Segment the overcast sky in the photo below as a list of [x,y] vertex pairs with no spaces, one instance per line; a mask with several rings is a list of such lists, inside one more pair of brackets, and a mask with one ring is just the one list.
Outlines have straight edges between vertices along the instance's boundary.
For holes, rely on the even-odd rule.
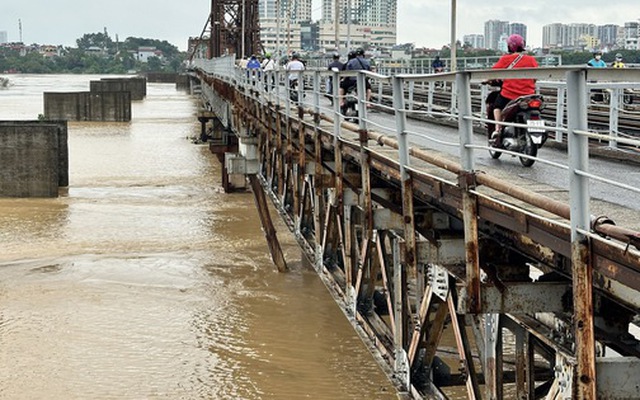
[[[22,20],[22,38],[25,43],[56,44],[75,47],[75,40],[87,33],[103,32],[104,27],[115,41],[116,33],[121,41],[130,36],[166,40],[185,51],[189,36],[199,36],[208,17],[211,0],[205,0],[112,0],[105,2],[86,0],[5,0],[0,11],[0,31],[7,31],[9,41],[20,41],[18,20]],[[637,21],[640,17],[640,1],[636,0],[547,0],[504,2],[508,6],[502,6],[500,1],[457,0],[457,36],[460,40],[464,34],[484,33],[484,21],[494,19],[525,23],[528,27],[528,45],[540,46],[542,42],[542,26],[553,22],[569,23],[582,22],[600,25],[611,23],[621,25],[629,21]],[[450,41],[451,0],[398,0],[398,43],[412,42],[419,46],[439,48]],[[320,0],[313,0],[314,18],[319,15]]]

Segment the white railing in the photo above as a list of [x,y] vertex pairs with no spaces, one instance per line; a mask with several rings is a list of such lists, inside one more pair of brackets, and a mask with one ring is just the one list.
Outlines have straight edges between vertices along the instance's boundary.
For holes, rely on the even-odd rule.
[[[333,134],[338,141],[342,135],[342,122],[348,117],[341,113],[337,92],[339,79],[357,76],[358,110],[357,123],[360,130],[372,129],[383,134],[395,136],[399,145],[398,154],[403,175],[411,168],[409,154],[411,145],[417,141],[428,141],[442,145],[459,148],[459,162],[464,170],[471,171],[475,169],[475,150],[490,151],[486,138],[479,142],[474,142],[473,125],[487,123],[481,112],[471,110],[472,98],[483,95],[472,89],[472,84],[496,78],[533,78],[545,86],[563,90],[563,111],[566,104],[567,126],[546,120],[546,129],[556,133],[556,138],[566,134],[569,146],[565,164],[503,150],[501,152],[535,160],[562,170],[569,174],[571,206],[572,214],[571,219],[572,233],[589,234],[589,182],[596,181],[618,189],[640,194],[640,185],[629,184],[623,177],[598,176],[589,172],[588,139],[592,138],[640,147],[639,138],[622,138],[615,135],[605,135],[587,129],[587,107],[589,103],[588,95],[590,88],[607,88],[614,92],[629,87],[629,82],[640,82],[640,70],[589,69],[580,67],[566,67],[502,70],[463,71],[459,73],[386,76],[364,71],[355,72],[305,71],[295,73],[299,80],[304,83],[296,89],[298,101],[291,101],[292,90],[288,86],[289,72],[281,70],[258,74],[247,74],[246,70],[238,68],[229,69],[230,63],[226,60],[223,68],[222,63],[201,64],[203,70],[231,83],[260,101],[281,104],[287,116],[294,118],[297,114],[297,105],[312,109],[314,113],[333,117]],[[407,116],[423,114],[458,121],[458,142],[431,136],[417,129],[408,129]],[[432,104],[418,104],[412,96],[416,87],[426,88],[430,94],[438,87],[449,88],[453,106],[445,109]],[[367,100],[365,94],[365,79],[370,79],[374,91],[384,85],[392,86],[393,100],[383,103],[379,96],[376,102]],[[368,105],[394,113],[395,119],[369,118]],[[332,95],[326,93],[332,79]]]

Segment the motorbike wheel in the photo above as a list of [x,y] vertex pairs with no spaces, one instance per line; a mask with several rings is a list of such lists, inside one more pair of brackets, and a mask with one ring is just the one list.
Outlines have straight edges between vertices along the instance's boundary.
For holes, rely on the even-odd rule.
[[[495,151],[489,150],[489,153],[492,159],[498,159],[501,157],[502,153],[503,152],[497,151]],[[491,148],[493,148],[491,145],[490,141],[489,140],[488,146]]]
[[[528,156],[535,157],[537,156],[537,152],[538,146],[532,142],[531,137],[526,133],[526,143],[522,153]],[[526,167],[531,167],[535,162],[535,160],[523,157],[519,157],[521,164]]]

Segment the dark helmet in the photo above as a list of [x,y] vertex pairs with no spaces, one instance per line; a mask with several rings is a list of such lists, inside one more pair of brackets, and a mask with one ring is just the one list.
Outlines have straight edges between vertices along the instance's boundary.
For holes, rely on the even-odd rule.
[[352,50],[353,51],[349,51],[348,55],[348,59],[352,59],[356,57],[356,52]]
[[335,60],[338,60],[340,57],[339,53],[335,52],[332,54],[332,58]]
[[355,52],[356,54],[356,56],[364,56],[365,54],[365,52],[363,48],[357,48]]
[[597,50],[595,51],[594,51],[593,55],[596,56],[600,55],[601,57],[602,55],[602,51],[598,50]]
[[517,34],[511,34],[507,40],[507,44],[508,50],[510,53],[524,51],[525,47],[525,41],[522,36],[521,36]]

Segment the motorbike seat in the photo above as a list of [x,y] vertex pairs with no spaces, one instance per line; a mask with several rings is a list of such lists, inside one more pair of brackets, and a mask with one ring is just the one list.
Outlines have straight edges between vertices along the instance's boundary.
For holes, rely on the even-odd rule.
[[542,96],[537,94],[521,96],[517,98],[512,100],[506,105],[502,111],[502,119],[506,121],[513,117],[519,109],[519,103],[523,101],[527,101],[533,99],[538,99],[542,100]]

